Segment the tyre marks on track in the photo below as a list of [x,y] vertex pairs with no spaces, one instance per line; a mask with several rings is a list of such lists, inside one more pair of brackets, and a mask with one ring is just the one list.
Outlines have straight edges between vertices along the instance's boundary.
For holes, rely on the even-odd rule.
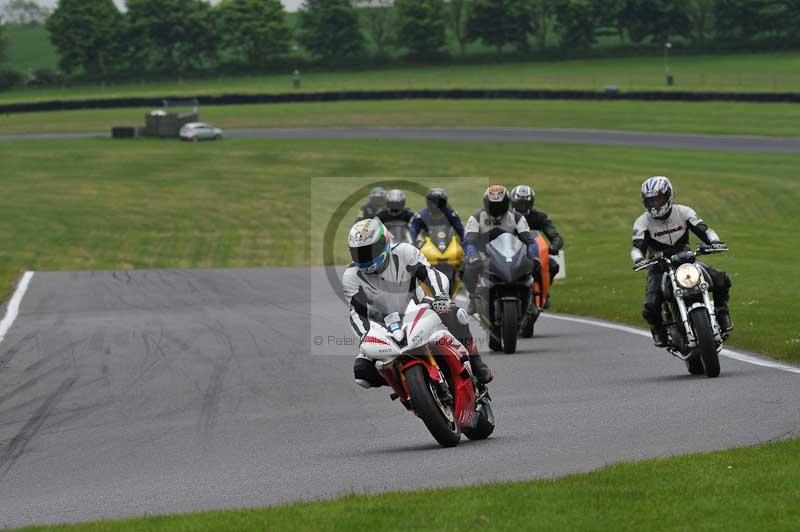
[[44,401],[37,409],[21,429],[0,452],[0,480],[4,477],[17,460],[24,452],[27,445],[39,431],[47,420],[57,405],[79,378],[73,375],[61,382],[60,386],[51,394]]

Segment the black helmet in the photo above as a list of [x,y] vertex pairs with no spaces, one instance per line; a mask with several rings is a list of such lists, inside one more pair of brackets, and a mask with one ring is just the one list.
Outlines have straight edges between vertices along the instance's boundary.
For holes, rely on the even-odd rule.
[[441,188],[430,188],[426,195],[426,201],[429,211],[436,212],[443,211],[447,205],[448,199],[446,191]]
[[396,189],[392,189],[387,192],[386,197],[386,210],[392,215],[399,215],[405,209],[406,203],[406,195],[402,190]]
[[518,185],[511,190],[511,203],[513,209],[522,214],[528,214],[533,208],[535,201],[535,192],[532,187],[525,185]]
[[485,192],[483,197],[484,209],[487,214],[493,218],[498,219],[505,215],[509,211],[510,199],[507,189],[500,185],[491,185]]

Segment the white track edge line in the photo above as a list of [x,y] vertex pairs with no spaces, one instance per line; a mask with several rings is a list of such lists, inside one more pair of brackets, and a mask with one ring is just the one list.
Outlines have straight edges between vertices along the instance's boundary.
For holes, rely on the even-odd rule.
[[5,317],[0,322],[0,342],[2,342],[11,326],[14,322],[18,314],[21,302],[28,288],[30,281],[34,274],[32,271],[25,272],[14,293],[8,305]]
[[[722,355],[732,359],[751,364],[766,367],[796,374],[800,374],[800,367],[796,367],[770,360],[764,359],[725,348],[719,353]],[[590,325],[616,330],[649,338],[651,335],[646,331],[638,329],[628,326],[615,324],[602,321],[547,313],[543,313],[541,316],[546,318]]]

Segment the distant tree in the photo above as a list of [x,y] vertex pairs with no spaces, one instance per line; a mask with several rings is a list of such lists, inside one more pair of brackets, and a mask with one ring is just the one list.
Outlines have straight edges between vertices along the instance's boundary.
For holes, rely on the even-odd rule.
[[557,0],[532,0],[532,14],[534,22],[533,25],[536,30],[536,40],[538,49],[542,50],[546,49],[548,31],[556,10]]
[[43,24],[53,11],[31,0],[8,0],[3,8],[1,18],[5,23],[9,23],[25,25],[34,25]]
[[690,23],[690,35],[693,43],[701,47],[704,47],[713,28],[713,12],[715,0],[688,0],[686,4],[687,13]]
[[210,4],[201,0],[127,0],[127,17],[129,25],[132,53],[149,68],[153,68],[166,72],[180,72],[202,67],[215,60],[219,40]]
[[765,14],[769,0],[716,0],[713,9],[713,15],[715,22],[715,29],[719,36],[728,41],[746,42],[751,40],[758,33],[766,29],[768,25]]
[[398,37],[401,45],[409,50],[411,56],[422,58],[428,58],[437,54],[446,44],[446,31],[445,8],[443,0],[395,0],[395,8],[397,12]]
[[363,19],[366,23],[366,28],[376,48],[376,53],[378,57],[385,57],[387,48],[392,41],[392,36],[394,14],[395,10],[392,8],[393,0],[355,0],[355,6],[360,9],[360,13]]
[[65,73],[72,74],[82,71],[92,77],[106,77],[120,67],[121,48],[120,44],[124,26],[123,16],[111,0],[60,0],[57,8],[47,21],[46,26],[49,36],[59,55],[59,66]]
[[556,28],[559,34],[561,47],[565,49],[589,49],[595,42],[596,19],[591,0],[558,0],[555,10],[556,22]]
[[315,56],[330,66],[363,54],[364,50],[364,39],[359,28],[358,15],[349,0],[305,0],[299,13],[300,34],[299,39],[300,43]]
[[7,39],[5,35],[5,29],[2,23],[2,19],[0,19],[0,65],[6,60],[6,51],[8,43]]
[[633,42],[639,43],[650,37],[654,43],[665,43],[671,37],[680,36],[689,37],[691,30],[691,24],[688,12],[688,0],[626,0],[623,9],[622,15],[623,23],[629,36]]
[[751,30],[755,32],[762,31],[768,31],[781,38],[784,45],[795,45],[800,37],[800,0],[768,0],[760,11],[759,18],[759,28],[754,28]]
[[468,33],[471,39],[480,40],[486,44],[495,47],[499,56],[505,46],[511,44],[524,51],[528,49],[528,35],[534,32],[534,17],[531,3],[527,0],[475,0],[468,23]]
[[250,65],[263,66],[275,57],[287,53],[289,49],[290,31],[286,21],[285,12],[280,0],[223,0],[219,7],[222,22],[221,41],[226,48],[238,51],[243,54]]
[[467,32],[467,24],[471,14],[473,0],[450,0],[448,3],[448,24],[452,33],[456,39],[459,45],[460,54],[463,58],[465,55],[465,51],[469,36]]

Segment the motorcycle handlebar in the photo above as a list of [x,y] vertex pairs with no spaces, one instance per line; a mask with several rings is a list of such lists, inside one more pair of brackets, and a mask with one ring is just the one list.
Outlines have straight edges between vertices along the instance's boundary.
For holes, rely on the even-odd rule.
[[[730,251],[728,247],[715,247],[704,245],[699,245],[694,252],[695,255],[708,255]],[[638,265],[633,265],[633,271],[636,272],[652,267],[652,266],[662,262],[669,262],[669,258],[662,255],[658,255],[652,259]]]

